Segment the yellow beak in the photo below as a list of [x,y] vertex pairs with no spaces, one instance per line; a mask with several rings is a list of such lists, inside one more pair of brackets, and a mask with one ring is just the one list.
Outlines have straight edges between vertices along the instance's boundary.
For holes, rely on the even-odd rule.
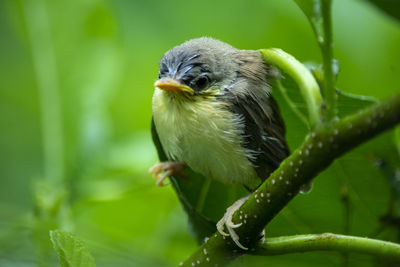
[[163,90],[168,91],[173,91],[187,93],[191,95],[194,95],[194,90],[188,86],[181,83],[175,79],[171,78],[163,78],[158,80],[157,80],[154,85],[156,87]]

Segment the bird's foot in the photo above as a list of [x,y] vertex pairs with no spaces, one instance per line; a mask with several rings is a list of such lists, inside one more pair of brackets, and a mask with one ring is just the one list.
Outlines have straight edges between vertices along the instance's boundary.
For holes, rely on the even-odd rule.
[[[248,250],[248,248],[244,247],[239,241],[239,237],[234,230],[234,229],[239,227],[243,224],[241,223],[236,224],[232,222],[232,220],[233,214],[237,211],[250,196],[250,194],[236,201],[234,204],[227,208],[225,213],[223,217],[219,221],[216,226],[219,233],[224,236],[231,236],[232,239],[236,245],[240,248],[244,250]],[[224,231],[225,226],[226,227],[229,233],[229,234]]]
[[157,179],[156,184],[158,186],[164,186],[169,185],[164,183],[165,179],[173,175],[178,175],[183,176],[182,171],[188,166],[184,163],[180,162],[173,162],[167,161],[165,162],[161,162],[156,164],[152,167],[149,169],[149,173],[152,174],[155,179]]

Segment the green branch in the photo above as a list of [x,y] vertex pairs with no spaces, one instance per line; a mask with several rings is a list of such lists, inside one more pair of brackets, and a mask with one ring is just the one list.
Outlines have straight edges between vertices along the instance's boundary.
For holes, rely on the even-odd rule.
[[294,0],[308,19],[315,35],[322,54],[323,70],[324,75],[323,80],[322,92],[324,100],[324,104],[322,107],[322,112],[324,119],[329,122],[335,118],[337,114],[335,86],[335,76],[333,54],[332,22],[331,15],[331,0]]
[[313,130],[320,121],[320,107],[322,102],[322,98],[320,92],[318,84],[312,75],[304,65],[298,61],[291,55],[287,53],[280,49],[273,48],[271,49],[261,49],[260,51],[266,63],[270,65],[274,66],[278,68],[291,77],[296,83],[299,87],[300,91],[305,102],[308,110],[309,120],[311,128]]
[[[336,121],[323,125],[309,135],[298,149],[293,152],[249,198],[233,216],[233,223],[244,223],[236,231],[243,245],[250,248],[257,244],[262,230],[288,203],[299,191],[302,185],[308,183],[336,159],[345,153],[388,129],[393,127],[400,122],[400,94],[357,113]],[[230,239],[216,233],[183,263],[184,266],[192,266],[192,263],[203,266],[225,265],[244,253]],[[246,218],[245,221],[239,217]]]
[[322,52],[324,79],[323,94],[325,102],[325,108],[324,112],[326,121],[330,121],[335,118],[337,114],[336,105],[335,78],[333,67],[334,69],[333,52],[332,28],[331,21],[331,0],[324,0],[321,4],[323,23],[323,39],[318,41]]
[[257,247],[249,254],[266,256],[273,255],[277,255],[293,253],[316,251],[323,251],[352,252],[367,254],[387,260],[400,260],[400,245],[395,243],[384,241],[367,238],[342,235],[328,233],[322,234],[299,235],[278,237],[272,238],[268,238],[264,241],[260,241]]
[[44,163],[44,176],[47,180],[58,184],[63,182],[65,169],[64,162],[64,147],[62,123],[61,105],[59,85],[55,53],[50,34],[51,32],[48,14],[46,8],[46,4],[42,1],[32,1],[24,0],[22,3],[22,8],[26,24],[29,44],[31,49],[33,65],[36,77],[37,86],[39,94],[43,149]]

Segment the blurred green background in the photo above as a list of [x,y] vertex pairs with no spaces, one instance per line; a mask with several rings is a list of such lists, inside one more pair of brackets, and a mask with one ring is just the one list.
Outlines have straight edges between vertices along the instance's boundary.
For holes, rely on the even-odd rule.
[[[321,62],[320,52],[308,21],[293,1],[266,0],[176,1],[84,0],[57,1],[43,0],[1,0],[0,5],[0,266],[55,266],[57,261],[49,239],[48,230],[61,229],[74,233],[91,250],[98,266],[174,266],[198,247],[187,226],[187,219],[172,188],[158,188],[146,170],[158,160],[150,138],[151,101],[154,81],[158,74],[158,59],[170,48],[194,37],[209,36],[222,40],[240,49],[281,48],[304,62]],[[336,162],[322,177],[317,179],[310,194],[298,196],[266,229],[269,236],[324,232],[347,233],[397,241],[399,225],[385,223],[381,218],[388,210],[396,197],[390,178],[394,172],[391,154],[394,146],[392,133],[388,133]],[[341,64],[337,87],[344,91],[384,99],[400,91],[400,23],[365,1],[336,0],[333,5],[334,54]],[[341,265],[347,258],[335,253],[311,253],[263,258],[246,256],[235,263],[255,266],[276,263],[284,265]],[[277,95],[288,129],[288,139],[293,150],[302,139],[306,131]],[[366,256],[352,255],[349,259],[352,264],[375,265],[376,261]],[[385,169],[375,164],[377,158],[390,166]]]

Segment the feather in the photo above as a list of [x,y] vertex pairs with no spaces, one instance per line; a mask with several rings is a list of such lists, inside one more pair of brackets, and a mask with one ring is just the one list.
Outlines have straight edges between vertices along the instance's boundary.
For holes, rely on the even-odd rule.
[[247,157],[253,165],[257,173],[261,179],[265,180],[273,170],[277,168],[283,159],[287,157],[290,153],[288,146],[285,139],[285,126],[277,105],[275,101],[270,94],[270,88],[267,82],[267,78],[271,76],[271,70],[262,60],[260,55],[257,51],[241,50],[239,55],[240,63],[236,81],[232,86],[233,89],[228,91],[224,97],[228,99],[231,103],[230,109],[233,113],[242,118],[245,125],[242,137],[242,145],[249,151],[255,152]]

